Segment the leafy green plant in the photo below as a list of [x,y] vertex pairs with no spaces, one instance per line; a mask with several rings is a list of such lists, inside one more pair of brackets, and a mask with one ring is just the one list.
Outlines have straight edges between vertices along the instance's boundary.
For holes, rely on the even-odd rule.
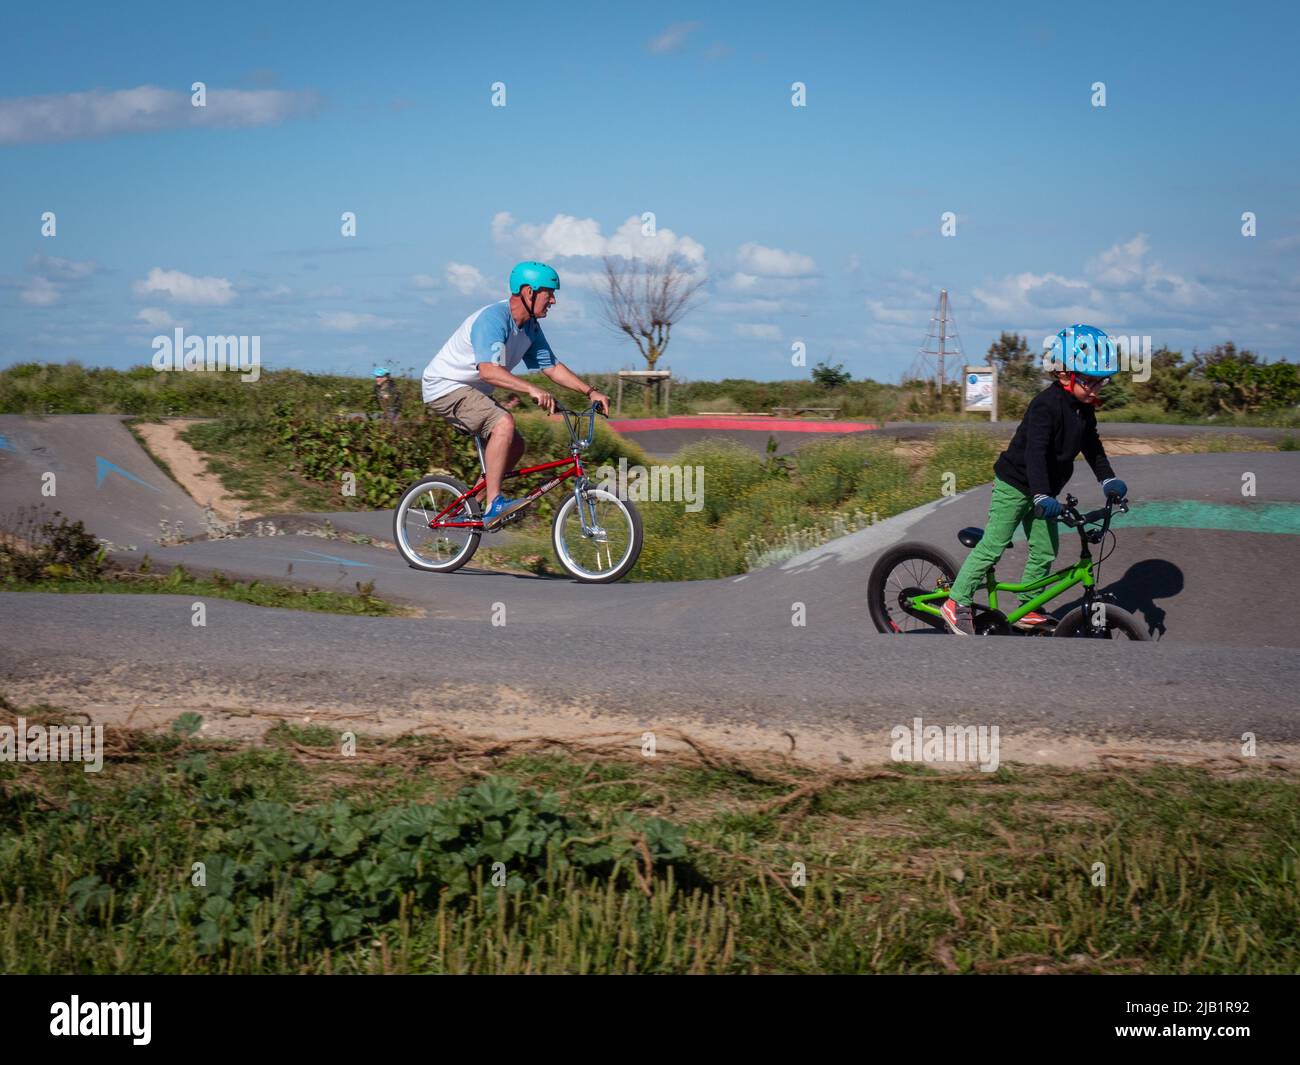
[[29,583],[52,579],[92,580],[103,572],[106,550],[86,529],[82,521],[71,522],[58,509],[47,519],[43,507],[21,507],[0,527],[0,582]]
[[508,779],[491,778],[435,805],[409,804],[371,812],[341,800],[299,811],[281,802],[251,802],[241,809],[241,822],[222,836],[202,859],[207,884],[180,889],[154,918],[159,935],[174,936],[178,927],[191,927],[204,951],[251,944],[272,911],[283,911],[303,935],[324,945],[353,941],[374,924],[391,920],[404,905],[436,910],[440,903],[483,893],[489,909],[498,904],[499,892],[514,894],[545,879],[548,865],[618,880],[629,876],[643,845],[655,863],[677,862],[687,856],[682,830],[665,821],[620,814],[603,827],[563,810],[554,794],[521,790]]
[[815,365],[811,372],[811,379],[823,389],[830,391],[848,384],[852,378],[851,372],[845,371],[842,364],[830,366],[828,360],[824,360]]
[[203,719],[201,715],[193,712],[185,712],[175,719],[172,724],[172,732],[183,737],[188,737],[197,734],[202,727]]

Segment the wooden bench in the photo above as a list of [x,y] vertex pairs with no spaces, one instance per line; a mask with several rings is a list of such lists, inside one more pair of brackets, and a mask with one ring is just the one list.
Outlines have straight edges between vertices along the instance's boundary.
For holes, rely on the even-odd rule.
[[814,413],[828,419],[833,419],[842,409],[838,407],[813,407],[807,406],[787,407],[779,406],[772,409],[774,414],[780,414],[784,413],[798,415],[809,413]]

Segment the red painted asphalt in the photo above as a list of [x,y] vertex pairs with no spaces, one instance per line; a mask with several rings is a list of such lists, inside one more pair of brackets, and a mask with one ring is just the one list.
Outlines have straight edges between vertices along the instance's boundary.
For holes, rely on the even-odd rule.
[[758,417],[671,416],[662,418],[630,419],[615,419],[608,422],[609,427],[620,433],[675,429],[698,429],[772,431],[820,433],[842,433],[875,430],[880,427],[875,423],[825,420],[812,421]]

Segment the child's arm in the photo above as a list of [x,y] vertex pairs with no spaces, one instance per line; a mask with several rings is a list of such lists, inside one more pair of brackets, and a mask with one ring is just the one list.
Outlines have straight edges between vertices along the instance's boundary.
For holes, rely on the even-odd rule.
[[1126,485],[1117,478],[1110,464],[1096,426],[1095,419],[1085,430],[1082,445],[1082,452],[1105,492],[1113,491],[1124,497],[1127,493]]
[[1048,468],[1048,458],[1052,445],[1053,430],[1051,409],[1047,403],[1031,404],[1026,414],[1026,430],[1025,470],[1031,496],[1037,499],[1041,496],[1049,497],[1053,496]]

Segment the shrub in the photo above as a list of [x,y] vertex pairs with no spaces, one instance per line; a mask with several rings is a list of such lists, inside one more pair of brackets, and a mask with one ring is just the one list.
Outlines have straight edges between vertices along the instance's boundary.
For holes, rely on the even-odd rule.
[[727,513],[739,505],[742,498],[749,489],[763,480],[765,476],[764,462],[759,456],[741,445],[722,441],[705,441],[683,448],[673,460],[682,465],[702,466],[704,470],[703,516],[708,523],[716,523]]
[[44,518],[43,508],[20,507],[0,531],[0,581],[28,583],[53,578],[92,580],[102,575],[106,550],[97,539],[86,531],[82,521],[71,522],[56,509],[51,518]]

